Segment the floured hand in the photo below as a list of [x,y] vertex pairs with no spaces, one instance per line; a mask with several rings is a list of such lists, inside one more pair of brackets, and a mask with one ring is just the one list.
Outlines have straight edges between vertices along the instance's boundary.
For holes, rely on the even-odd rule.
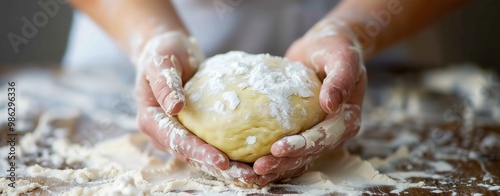
[[254,171],[260,176],[256,183],[262,185],[275,181],[299,175],[304,172],[309,164],[327,150],[335,148],[348,139],[356,135],[360,127],[362,101],[366,86],[366,72],[362,60],[361,48],[351,32],[339,22],[325,20],[318,23],[303,37],[296,41],[287,52],[286,57],[294,61],[301,61],[307,66],[315,70],[319,77],[324,79],[320,94],[320,103],[323,109],[328,115],[325,120],[312,128],[300,134],[284,137],[273,144],[270,155],[259,158],[254,164]]
[[177,118],[165,114],[163,110],[159,107],[148,107],[141,117],[141,121],[146,125],[144,132],[152,138],[154,144],[157,148],[165,150],[176,156],[180,160],[189,164],[211,175],[239,183],[248,184],[252,184],[256,181],[257,177],[251,166],[240,162],[232,161],[223,153],[214,147],[208,144],[187,130],[183,125],[178,122]]
[[184,105],[185,98],[182,86],[183,82],[187,81],[195,72],[200,62],[203,61],[204,57],[194,40],[189,38],[181,32],[175,31],[158,35],[149,40],[144,47],[143,51],[138,58],[134,58],[137,69],[136,86],[136,90],[139,106],[160,106],[168,115],[174,115],[178,113]]
[[185,103],[185,98],[182,84],[191,77],[204,57],[194,41],[182,33],[174,31],[165,33],[154,37],[146,44],[142,53],[136,60],[137,70],[136,90],[138,105],[138,119],[140,129],[150,137],[157,148],[167,151],[174,155],[179,159],[214,176],[247,184],[253,184],[257,177],[251,167],[245,164],[237,162],[231,162],[225,154],[192,134],[183,126],[177,120],[174,116],[182,109]]

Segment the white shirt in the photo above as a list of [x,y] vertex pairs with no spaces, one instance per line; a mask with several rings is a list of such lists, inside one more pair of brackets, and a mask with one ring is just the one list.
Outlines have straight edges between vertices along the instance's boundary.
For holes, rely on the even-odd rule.
[[[208,56],[233,50],[239,50],[251,53],[269,53],[275,55],[283,55],[292,42],[301,36],[335,6],[337,1],[325,0],[306,1],[302,0],[254,0],[250,1],[236,0],[174,0],[172,1],[185,25],[198,41],[204,53]],[[122,69],[126,69],[122,65],[131,65],[129,58],[110,37],[94,22],[86,15],[76,12],[70,32],[67,51],[63,59],[63,64],[66,69],[75,70],[94,68],[100,70],[118,66]]]

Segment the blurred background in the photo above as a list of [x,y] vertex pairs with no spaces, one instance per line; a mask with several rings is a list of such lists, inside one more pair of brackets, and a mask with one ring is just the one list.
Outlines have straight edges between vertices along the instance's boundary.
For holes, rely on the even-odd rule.
[[[498,159],[488,158],[499,155],[500,121],[500,78],[492,70],[500,71],[500,0],[477,0],[448,15],[435,24],[387,49],[367,64],[369,82],[363,106],[363,121],[360,134],[348,144],[349,150],[367,159],[375,156],[390,157],[401,149],[406,150],[409,155],[403,159],[394,159],[395,167],[379,168],[384,172],[421,170],[431,174],[439,173],[446,177],[444,184],[434,178],[426,181],[426,187],[437,187],[464,195],[486,192],[485,188],[470,184],[473,179],[484,186],[499,187]],[[113,41],[86,16],[73,10],[65,0],[0,0],[0,92],[7,92],[7,81],[16,81],[19,106],[16,115],[16,131],[25,134],[32,132],[37,133],[37,140],[29,139],[33,142],[18,161],[21,171],[35,163],[48,168],[68,168],[60,159],[51,159],[54,138],[68,137],[74,143],[89,145],[129,132],[137,132],[135,96],[133,89],[133,68],[129,59]],[[234,50],[241,50],[251,53],[268,53],[281,56],[292,42],[303,34],[339,1],[335,0],[261,0],[243,1],[221,16],[211,7],[213,2],[234,0],[172,0],[182,18],[207,56]],[[48,120],[65,120],[69,115],[62,111],[81,111],[74,133],[50,124]],[[458,157],[450,162],[457,169],[446,172],[431,170],[424,164],[436,161],[449,161],[448,157]],[[0,113],[0,142],[7,133],[7,117]],[[0,111],[7,111],[7,96],[0,96]],[[431,194],[427,188],[413,190],[420,194],[425,193]],[[3,158],[0,162],[0,170],[8,162]],[[51,187],[50,181],[35,181]],[[420,183],[421,178],[412,178],[412,183]],[[70,168],[81,168],[85,165],[78,163]],[[63,67],[70,72],[60,72],[58,67]],[[17,70],[24,67],[36,67],[36,69]],[[48,11],[43,5],[48,4],[52,5]],[[61,187],[69,184],[57,182]],[[46,117],[57,114],[54,119]],[[105,0],[112,3],[121,1]]]
[[[440,66],[459,63],[470,62],[485,67],[498,69],[500,60],[497,56],[500,51],[500,18],[498,14],[500,10],[500,1],[490,0],[477,0],[457,11],[448,15],[442,20],[430,27],[408,39],[399,43],[388,49],[369,63],[369,65],[384,66],[404,65],[411,64],[434,66]],[[0,66],[4,67],[29,63],[46,64],[59,64],[63,59],[68,43],[72,21],[74,17],[72,8],[63,0],[60,1],[58,11],[53,13],[48,13],[38,4],[51,0],[22,1],[10,0],[2,0],[0,4]],[[203,49],[209,57],[214,54],[236,49],[244,50],[255,53],[268,52],[275,55],[282,55],[286,49],[287,44],[270,45],[263,49],[249,48],[227,45],[214,49],[209,42],[200,41]],[[24,43],[18,44],[17,52],[8,36],[13,34],[22,35],[23,27],[27,21],[33,22],[33,17],[38,17],[40,21],[44,22],[44,18],[40,12],[44,12],[48,19],[31,37],[26,39]],[[230,18],[243,15],[246,7],[257,5],[245,1],[240,5],[235,7],[233,12],[227,13],[226,20],[216,21],[211,28],[219,29],[218,25],[222,26],[231,22]],[[94,61],[105,62],[107,60],[94,54],[96,50],[92,50],[100,47],[101,42],[80,42],[86,45],[87,50],[80,50],[78,54],[84,58],[95,58]],[[297,7],[307,10],[303,13],[311,13],[311,16],[303,16],[307,19],[313,20],[322,16],[314,13],[320,13],[332,7],[308,6],[300,7],[301,1],[297,1]],[[103,33],[89,28],[87,32],[81,32],[87,29],[79,29],[80,33],[86,33],[90,38],[95,33]],[[174,0],[176,6],[182,6],[189,3],[183,3]],[[184,20],[189,20],[186,13],[179,13]],[[271,33],[278,34],[283,30],[273,29]],[[195,37],[201,29],[195,29]],[[330,1],[331,6],[335,5],[336,1]],[[129,61],[126,57],[122,57],[125,62]],[[110,48],[110,50],[120,50],[117,48]],[[212,14],[216,14],[214,10],[211,10]],[[305,25],[310,25],[308,21]]]

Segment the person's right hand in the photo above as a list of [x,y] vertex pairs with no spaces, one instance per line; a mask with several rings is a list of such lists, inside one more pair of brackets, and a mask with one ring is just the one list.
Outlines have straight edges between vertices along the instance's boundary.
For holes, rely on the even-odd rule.
[[256,161],[253,166],[255,172],[260,176],[256,183],[261,185],[299,175],[305,171],[311,163],[325,152],[338,148],[343,143],[357,134],[360,128],[362,103],[367,83],[367,78],[362,56],[362,49],[353,33],[341,21],[323,20],[316,25],[304,36],[293,43],[286,54],[287,58],[293,61],[299,61],[316,72],[317,76],[323,80],[319,96],[319,101],[322,108],[328,114],[324,120],[311,128],[301,133],[284,137],[275,142],[272,146],[270,155],[263,156]]
[[195,167],[212,175],[226,179],[247,184],[253,184],[258,177],[250,166],[243,163],[231,161],[225,154],[188,131],[185,127],[180,124],[175,116],[183,108],[185,101],[182,85],[191,77],[204,57],[194,41],[189,39],[184,33],[175,31],[165,33],[154,37],[146,44],[139,58],[136,59],[137,74],[136,79],[136,93],[138,105],[138,121],[140,130],[150,136],[154,145],[161,150],[168,151],[179,159]]

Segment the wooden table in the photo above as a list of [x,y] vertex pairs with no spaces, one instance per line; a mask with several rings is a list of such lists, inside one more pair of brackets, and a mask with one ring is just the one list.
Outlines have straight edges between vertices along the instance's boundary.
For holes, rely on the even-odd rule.
[[[351,153],[360,155],[365,159],[369,159],[375,156],[383,158],[389,156],[402,147],[407,147],[409,155],[397,159],[378,169],[383,173],[398,171],[423,171],[430,175],[435,174],[443,177],[438,179],[432,178],[414,177],[405,179],[409,182],[425,182],[425,187],[411,188],[400,193],[406,195],[450,195],[454,193],[458,195],[471,195],[475,194],[492,195],[500,195],[500,120],[495,116],[483,115],[484,111],[474,111],[470,113],[468,104],[465,100],[454,95],[431,91],[422,86],[422,73],[377,73],[370,75],[370,84],[364,110],[363,132],[346,144]],[[392,195],[393,188],[388,186],[367,187],[363,190],[365,195]],[[439,171],[427,163],[437,161],[443,161],[452,166],[453,170]],[[67,183],[51,179],[37,179],[42,183],[56,187],[69,185]],[[270,194],[292,194],[296,192],[279,189],[270,189]],[[495,94],[488,100],[494,102],[500,100]],[[31,193],[45,193],[39,189]],[[38,162],[32,161],[25,164],[31,165]],[[500,105],[492,105],[491,107],[500,107]],[[6,133],[3,126],[2,133]],[[334,191],[331,195],[338,195]],[[483,144],[489,142],[488,146]]]

